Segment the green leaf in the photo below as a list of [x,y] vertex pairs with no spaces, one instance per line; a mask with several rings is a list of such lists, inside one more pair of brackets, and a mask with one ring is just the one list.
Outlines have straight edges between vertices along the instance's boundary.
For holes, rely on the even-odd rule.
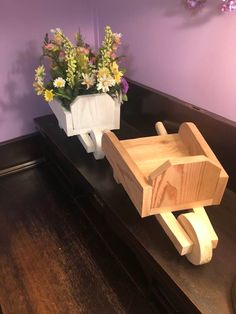
[[122,97],[123,102],[124,101],[128,101],[128,98],[126,94],[123,94]]
[[62,93],[57,92],[56,91],[55,96],[63,98],[68,100],[71,101],[71,97]]

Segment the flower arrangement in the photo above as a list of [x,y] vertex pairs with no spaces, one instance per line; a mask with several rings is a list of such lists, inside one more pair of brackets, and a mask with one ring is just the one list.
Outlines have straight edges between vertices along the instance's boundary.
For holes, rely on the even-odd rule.
[[[235,10],[236,10],[236,0],[221,0],[220,3],[220,8],[222,12],[231,12]],[[208,0],[185,0],[186,6],[191,9],[198,9],[202,7],[207,1]]]
[[62,105],[67,108],[72,101],[79,95],[83,95],[99,93],[107,93],[112,97],[118,97],[122,101],[127,101],[128,84],[124,77],[125,69],[119,69],[119,63],[122,57],[117,55],[117,50],[121,43],[121,34],[117,33],[113,33],[110,27],[106,25],[104,39],[97,53],[93,51],[89,45],[85,43],[80,33],[76,33],[76,41],[75,45],[65,36],[61,29],[57,28],[51,31],[53,35],[52,39],[46,34],[43,45],[43,59],[49,59],[50,78],[46,83],[46,70],[43,64],[37,67],[35,71],[35,79],[33,85],[37,95],[42,95],[47,102],[49,102],[56,98],[61,101]]

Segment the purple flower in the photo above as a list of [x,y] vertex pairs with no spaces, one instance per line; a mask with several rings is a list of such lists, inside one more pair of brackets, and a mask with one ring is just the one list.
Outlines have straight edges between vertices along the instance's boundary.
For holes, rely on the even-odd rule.
[[206,1],[207,0],[186,0],[186,4],[188,8],[189,7],[191,9],[193,9],[201,7]]
[[128,83],[125,78],[122,77],[121,80],[120,84],[122,92],[125,94],[128,92],[129,87]]
[[222,12],[230,12],[235,10],[236,8],[236,1],[234,0],[222,0],[223,4],[222,5]]

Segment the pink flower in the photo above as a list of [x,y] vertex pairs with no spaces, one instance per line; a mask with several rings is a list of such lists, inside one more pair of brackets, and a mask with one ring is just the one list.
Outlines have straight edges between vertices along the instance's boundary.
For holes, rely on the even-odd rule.
[[114,53],[112,53],[111,56],[112,59],[116,59],[117,55]]
[[118,46],[117,44],[113,44],[112,48],[113,50],[117,50]]
[[120,33],[113,33],[113,38],[116,44],[119,45],[121,44],[121,40],[122,34]]
[[65,57],[65,52],[64,51],[60,51],[59,56],[59,61],[64,61]]
[[50,43],[46,45],[45,46],[44,48],[48,50],[55,50],[56,46],[53,44]]
[[90,58],[89,62],[90,64],[94,64],[96,60],[96,59],[97,58],[94,57]]
[[84,47],[78,47],[77,49],[78,53],[81,53],[87,55],[89,54],[89,49]]

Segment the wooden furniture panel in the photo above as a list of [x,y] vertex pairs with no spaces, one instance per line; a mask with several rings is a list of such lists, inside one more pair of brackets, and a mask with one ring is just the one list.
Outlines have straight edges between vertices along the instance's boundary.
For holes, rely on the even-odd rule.
[[[85,211],[96,224],[95,214],[101,213],[102,220],[101,231],[107,225],[121,240],[133,255],[139,262],[146,277],[146,292],[150,291],[148,295],[157,306],[157,312],[160,308],[160,301],[166,310],[162,313],[202,313],[206,314],[219,313],[233,313],[233,304],[231,298],[231,286],[234,280],[236,259],[235,248],[235,210],[236,194],[227,189],[220,206],[214,206],[208,210],[209,217],[214,226],[216,231],[220,238],[220,243],[210,264],[197,268],[181,257],[165,234],[155,217],[148,217],[142,220],[122,187],[114,181],[112,170],[106,160],[95,161],[93,157],[86,153],[76,138],[67,138],[59,129],[55,118],[51,115],[36,119],[36,124],[40,131],[51,143],[51,147],[56,147],[73,167],[76,174],[82,178],[81,186],[86,188],[89,194],[97,200],[97,205],[89,210],[85,207]],[[120,139],[135,138],[150,134],[149,132],[140,133],[137,129],[122,122],[121,128],[116,134]],[[147,125],[149,120],[142,116],[136,117],[135,122],[141,128],[142,123]],[[136,276],[133,272],[133,264],[123,266],[136,282]],[[104,241],[111,240],[105,236]],[[111,242],[109,248],[114,249]],[[121,246],[117,253],[122,251]]]

